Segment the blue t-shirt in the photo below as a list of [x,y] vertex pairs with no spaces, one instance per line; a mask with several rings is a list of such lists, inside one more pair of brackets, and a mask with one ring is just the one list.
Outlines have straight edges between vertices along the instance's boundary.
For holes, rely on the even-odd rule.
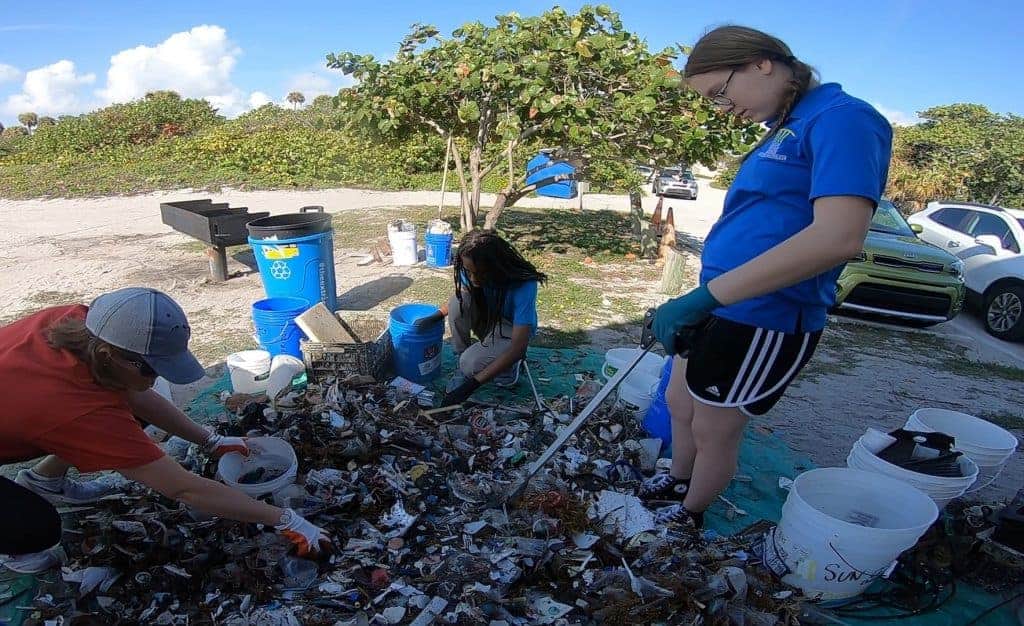
[[[813,220],[813,200],[828,196],[861,196],[877,204],[884,191],[891,152],[892,128],[888,121],[868,104],[845,93],[836,82],[818,86],[804,95],[774,137],[743,162],[726,196],[722,214],[705,239],[700,280],[702,284],[766,252],[810,225]],[[846,263],[829,271],[773,293],[735,303],[715,310],[716,316],[749,325],[791,333],[821,330],[825,324],[828,308],[835,303],[836,281]]]
[[[531,337],[536,334],[538,323],[538,318],[536,305],[538,292],[538,283],[534,281],[526,281],[507,288],[505,301],[502,310],[502,318],[512,321],[513,326],[526,325],[531,327]],[[485,287],[484,290],[488,297],[492,298],[496,295],[494,291]]]
[[[536,305],[538,292],[538,281],[524,281],[506,288],[506,297],[502,309],[502,318],[511,321],[513,325],[527,325],[531,327],[531,337],[536,334],[538,325],[538,318]],[[497,290],[484,286],[483,291],[489,302],[493,302],[497,296]],[[470,283],[467,276],[463,273],[461,281],[468,287]]]

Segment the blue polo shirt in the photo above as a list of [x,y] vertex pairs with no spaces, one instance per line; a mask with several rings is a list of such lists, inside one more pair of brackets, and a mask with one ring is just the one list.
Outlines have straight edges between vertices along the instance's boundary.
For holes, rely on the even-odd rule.
[[[877,204],[884,191],[891,152],[892,128],[888,121],[868,104],[845,93],[837,83],[819,85],[803,96],[777,134],[743,162],[725,197],[723,212],[703,244],[701,284],[741,265],[785,241],[812,223],[814,199],[827,196],[861,196]],[[716,309],[714,315],[737,322],[788,333],[818,331],[824,327],[828,310],[835,302],[836,281],[846,263],[821,274],[776,292]]]

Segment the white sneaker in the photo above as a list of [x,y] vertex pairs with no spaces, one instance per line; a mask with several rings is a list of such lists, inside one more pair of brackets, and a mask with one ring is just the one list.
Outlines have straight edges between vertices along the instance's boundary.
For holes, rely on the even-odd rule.
[[43,551],[29,554],[13,556],[7,555],[0,555],[0,566],[19,573],[39,573],[63,565],[65,561],[65,554],[60,545]]
[[119,490],[116,481],[111,481],[103,478],[86,481],[76,481],[66,477],[47,479],[36,474],[30,469],[18,471],[15,482],[41,496],[53,504],[83,504],[92,503]]

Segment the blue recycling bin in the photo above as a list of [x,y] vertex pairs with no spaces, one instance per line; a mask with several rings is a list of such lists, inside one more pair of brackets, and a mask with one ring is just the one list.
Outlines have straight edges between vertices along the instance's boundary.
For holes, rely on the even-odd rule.
[[576,177],[576,168],[567,161],[560,159],[554,159],[546,149],[530,160],[527,165],[526,185],[531,185],[552,178],[557,177],[561,179],[536,189],[535,193],[541,196],[569,199],[578,196]]
[[309,212],[305,210],[314,207],[304,207],[303,212],[260,218],[247,224],[249,234],[248,241],[252,248],[261,276],[267,298],[288,297],[304,299],[312,305],[322,301],[332,312],[337,308],[336,284],[333,251],[333,230],[330,216],[322,212],[322,207],[316,207],[320,212]]

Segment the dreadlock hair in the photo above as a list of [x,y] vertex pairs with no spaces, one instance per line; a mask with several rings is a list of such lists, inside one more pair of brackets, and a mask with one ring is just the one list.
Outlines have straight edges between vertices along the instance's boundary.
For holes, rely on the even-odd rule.
[[[481,229],[468,232],[460,241],[454,263],[455,294],[461,310],[463,306],[463,290],[469,290],[474,311],[474,333],[481,339],[485,338],[496,328],[501,334],[502,314],[508,291],[520,283],[529,281],[546,282],[548,277],[522,256],[520,252],[493,230]],[[481,283],[480,287],[464,283],[463,276],[469,277],[463,266],[466,259],[471,260],[475,269],[474,278]]]
[[777,116],[769,132],[742,158],[745,160],[767,142],[783,127],[794,107],[806,92],[818,84],[818,75],[813,67],[797,59],[787,45],[776,37],[752,28],[733,25],[728,25],[713,29],[701,37],[688,57],[684,72],[685,78],[717,70],[738,70],[749,64],[768,60],[785,65],[792,71],[787,90]]

